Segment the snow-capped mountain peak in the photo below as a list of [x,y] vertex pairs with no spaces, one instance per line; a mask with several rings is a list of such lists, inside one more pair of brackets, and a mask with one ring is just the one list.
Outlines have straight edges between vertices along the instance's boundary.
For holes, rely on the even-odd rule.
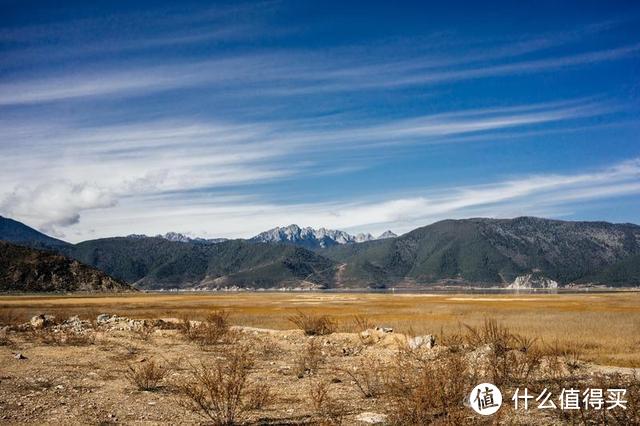
[[[343,231],[323,228],[316,229],[309,227],[302,228],[297,225],[293,224],[285,227],[277,227],[261,233],[252,238],[251,241],[259,242],[282,243],[294,244],[309,248],[322,248],[340,244],[359,243],[377,239],[368,233],[360,233],[354,236]],[[387,231],[384,235],[391,232]],[[394,236],[396,234],[390,233]]]
[[377,239],[382,239],[393,238],[397,237],[397,234],[389,230],[387,230],[379,236],[378,235]]

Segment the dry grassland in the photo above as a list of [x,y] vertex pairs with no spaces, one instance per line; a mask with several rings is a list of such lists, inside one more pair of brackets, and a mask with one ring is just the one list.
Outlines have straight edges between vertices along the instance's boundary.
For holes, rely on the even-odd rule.
[[327,315],[333,318],[341,331],[353,331],[353,316],[361,315],[377,325],[390,326],[403,333],[446,335],[461,333],[465,325],[478,326],[488,317],[494,318],[520,335],[536,338],[544,344],[579,348],[581,359],[598,364],[627,367],[640,367],[640,292],[619,293],[549,294],[504,294],[494,295],[448,294],[373,294],[279,293],[179,294],[145,294],[106,296],[0,296],[0,314],[17,316],[25,320],[34,314],[49,313],[63,317],[73,315],[93,318],[103,312],[136,318],[204,318],[212,311],[222,309],[230,313],[230,323],[238,325],[278,329],[290,329],[294,327],[287,318],[299,311],[316,315]]

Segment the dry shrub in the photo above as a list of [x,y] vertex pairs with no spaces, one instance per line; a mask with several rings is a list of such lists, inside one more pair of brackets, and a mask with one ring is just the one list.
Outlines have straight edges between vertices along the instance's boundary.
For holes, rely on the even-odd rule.
[[509,350],[513,341],[513,335],[507,327],[500,325],[494,318],[485,318],[483,325],[479,327],[475,327],[465,324],[467,331],[466,340],[469,345],[473,347],[477,347],[489,344],[496,353],[502,353]]
[[361,332],[370,329],[374,328],[374,324],[368,317],[361,315],[354,315],[352,318],[352,329],[356,332]]
[[298,311],[295,315],[288,317],[289,321],[296,325],[299,329],[303,330],[305,334],[309,336],[322,335],[326,335],[334,333],[336,331],[337,327],[334,321],[329,317],[325,315],[314,315],[306,314],[300,311]]
[[202,364],[198,367],[192,367],[191,378],[178,383],[178,387],[183,397],[182,402],[185,407],[217,425],[233,425],[240,422],[248,409],[251,392],[247,385],[247,380],[254,363],[250,349],[245,346],[239,346],[231,350],[226,358],[218,362],[212,367]]
[[13,345],[13,341],[5,334],[1,334],[0,332],[0,346],[11,346]]
[[364,398],[374,398],[380,396],[384,391],[386,380],[386,369],[376,362],[361,362],[359,366],[352,368],[337,369],[337,371],[347,375]]
[[14,342],[9,338],[7,329],[0,329],[0,346],[11,346]]
[[385,393],[389,395],[391,406],[389,416],[390,423],[399,425],[418,424],[466,424],[470,411],[463,403],[463,399],[469,390],[475,385],[476,379],[469,371],[468,365],[461,354],[453,353],[444,353],[440,358],[427,362],[417,362],[412,358],[407,358],[401,354],[391,370]]
[[485,364],[486,369],[485,373],[489,375],[488,380],[497,386],[523,386],[529,384],[540,370],[543,358],[547,353],[537,345],[538,339],[515,334],[507,327],[500,324],[495,319],[485,318],[483,325],[479,327],[466,326],[467,332],[463,339],[473,348],[486,348],[486,358],[478,360]]
[[147,342],[150,341],[153,336],[154,330],[155,332],[154,327],[148,324],[144,324],[139,327],[132,330],[133,334],[138,338],[143,341]]
[[192,321],[187,318],[183,319],[180,326],[180,331],[188,340],[196,342],[201,345],[205,346],[228,343],[232,343],[237,339],[237,335],[231,331],[228,319],[229,315],[226,311],[214,311],[207,316],[204,321],[200,322],[198,325],[194,325]]
[[132,384],[136,386],[138,390],[150,391],[158,389],[158,385],[162,381],[169,371],[167,367],[155,362],[154,360],[148,360],[150,361],[141,362],[138,366],[128,365],[128,369],[125,373],[127,378]]
[[6,309],[2,308],[4,309],[0,309],[0,327],[7,326],[11,326],[18,325],[20,322],[18,314],[14,310],[10,309]]
[[445,333],[442,327],[437,337],[437,341],[439,345],[446,347],[452,352],[458,352],[462,350],[464,346],[465,341],[465,337],[460,333]]
[[271,390],[269,385],[263,384],[256,384],[247,389],[246,404],[246,408],[250,410],[258,410],[262,409],[271,405],[275,402],[275,394]]
[[346,412],[344,406],[339,403],[331,394],[329,390],[329,383],[322,381],[318,381],[313,383],[309,390],[309,399],[314,412],[319,418],[319,424],[341,424]]
[[319,340],[312,338],[307,343],[303,349],[302,352],[297,355],[294,361],[294,372],[299,379],[307,375],[312,375],[316,373],[325,360],[325,355],[323,354],[321,344]]
[[256,356],[263,360],[267,360],[279,358],[282,354],[282,350],[283,350],[277,341],[269,337],[263,339],[254,345]]

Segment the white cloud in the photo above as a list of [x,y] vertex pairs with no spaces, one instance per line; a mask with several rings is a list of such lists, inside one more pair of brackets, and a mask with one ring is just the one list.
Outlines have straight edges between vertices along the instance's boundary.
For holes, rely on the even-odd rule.
[[640,158],[611,166],[611,167],[586,173],[572,174],[534,175],[500,181],[491,184],[434,189],[430,188],[400,197],[391,195],[387,200],[352,200],[348,202],[272,203],[253,196],[216,196],[200,197],[184,195],[177,199],[160,195],[152,197],[126,198],[108,211],[91,210],[84,213],[82,222],[69,228],[69,234],[74,240],[134,233],[158,234],[173,230],[194,235],[213,237],[249,237],[274,226],[296,223],[300,225],[379,233],[387,229],[403,232],[443,219],[477,216],[508,217],[523,215],[560,216],[571,212],[572,204],[578,201],[591,201],[636,194],[640,194]]
[[[609,112],[614,106],[587,98],[562,102],[457,111],[380,123],[367,127],[355,124],[337,129],[322,123],[301,121],[239,124],[235,123],[164,120],[113,125],[93,125],[33,120],[2,125],[4,132],[0,139],[0,154],[4,161],[0,173],[0,213],[22,219],[33,225],[60,233],[67,230],[94,229],[124,232],[125,228],[93,223],[88,219],[99,213],[109,219],[120,210],[135,216],[130,220],[122,220],[131,232],[143,232],[135,226],[154,226],[159,232],[173,228],[172,217],[181,217],[188,223],[192,214],[217,218],[211,232],[245,233],[236,225],[283,224],[281,218],[290,216],[303,224],[349,228],[379,226],[403,229],[434,217],[443,217],[485,204],[508,202],[519,197],[562,188],[583,191],[584,180],[611,182],[638,169],[637,163],[627,163],[597,175],[537,176],[481,187],[465,187],[448,190],[446,195],[398,197],[369,204],[355,198],[353,203],[335,205],[330,203],[277,206],[261,199],[256,203],[224,204],[213,208],[211,203],[198,207],[207,213],[183,210],[177,203],[192,203],[191,193],[218,193],[225,188],[238,187],[235,194],[251,193],[254,184],[314,175],[359,170],[370,166],[377,147],[387,145],[384,155],[393,155],[394,145],[443,143],[470,134],[491,135],[491,131],[567,121]],[[151,220],[145,216],[150,209],[150,196],[165,201],[152,209],[163,214]],[[198,218],[198,223],[209,224],[209,220]],[[134,218],[140,208],[140,223]],[[223,217],[215,217],[218,211],[223,211]],[[338,152],[342,162],[335,162]]]
[[117,97],[124,98],[180,88],[197,87],[216,92],[216,96],[224,97],[225,93],[249,98],[274,97],[317,93],[387,89],[437,84],[499,76],[537,73],[602,62],[619,60],[637,55],[640,50],[640,44],[631,44],[613,48],[562,56],[554,56],[533,60],[522,60],[499,64],[493,63],[492,59],[510,59],[522,49],[514,47],[448,57],[422,54],[412,58],[393,59],[363,47],[355,57],[341,51],[324,55],[301,51],[261,52],[248,55],[222,56],[213,59],[169,64],[150,64],[134,66],[123,70],[119,68],[96,72],[92,69],[79,71],[74,75],[53,75],[29,79],[16,79],[0,84],[0,105],[9,106],[55,102],[82,98]]
[[6,215],[12,217],[18,217],[27,222],[34,223],[43,231],[56,235],[65,235],[60,232],[60,228],[65,228],[78,223],[80,219],[80,213],[87,210],[110,208],[116,205],[115,195],[102,188],[86,184],[76,184],[63,180],[56,180],[31,187],[20,185],[0,199],[0,210]]

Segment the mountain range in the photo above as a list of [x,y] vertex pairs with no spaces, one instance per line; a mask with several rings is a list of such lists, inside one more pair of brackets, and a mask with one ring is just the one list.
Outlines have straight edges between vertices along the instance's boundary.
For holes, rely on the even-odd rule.
[[575,222],[526,217],[511,219],[490,219],[480,218],[440,221],[399,236],[361,237],[334,230],[303,228],[293,225],[264,232],[248,240],[198,240],[173,234],[151,237],[140,235],[92,240],[74,244],[51,238],[19,222],[0,217],[0,239],[39,249],[45,248],[101,270],[114,278],[144,289],[289,288],[385,288],[394,287],[421,288],[437,285],[509,286],[515,282],[530,285],[548,285],[602,284],[612,286],[640,286],[640,226],[632,224],[615,224],[604,222]]
[[318,229],[307,227],[302,228],[294,224],[284,227],[277,227],[261,233],[249,240],[254,242],[275,243],[285,243],[298,245],[306,248],[313,249],[330,247],[336,245],[358,243],[396,237],[397,235],[390,231],[386,231],[377,238],[369,233],[360,233],[354,236],[342,231],[322,228]]

